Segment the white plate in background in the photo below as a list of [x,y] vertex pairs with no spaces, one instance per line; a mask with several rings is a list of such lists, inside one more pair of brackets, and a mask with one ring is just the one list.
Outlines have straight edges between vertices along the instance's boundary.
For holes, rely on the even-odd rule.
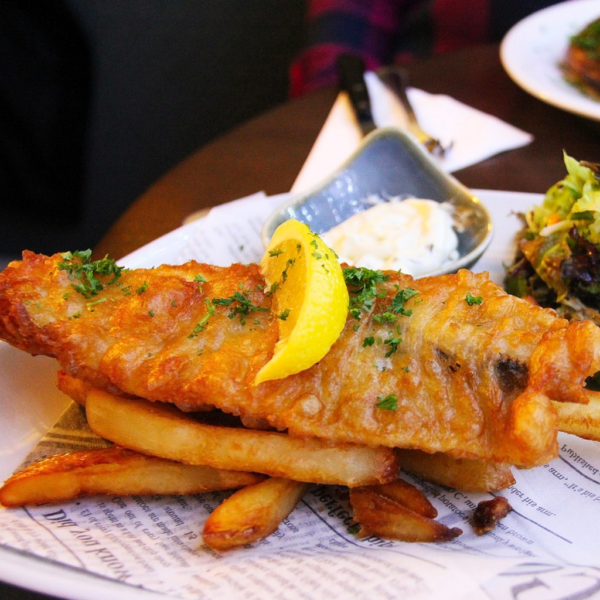
[[593,100],[565,81],[559,66],[566,53],[571,36],[582,30],[586,25],[600,16],[600,0],[571,0],[547,8],[530,15],[512,27],[503,39],[500,50],[500,56],[504,68],[513,81],[530,94],[547,103],[567,111],[595,120],[600,121],[600,101]]

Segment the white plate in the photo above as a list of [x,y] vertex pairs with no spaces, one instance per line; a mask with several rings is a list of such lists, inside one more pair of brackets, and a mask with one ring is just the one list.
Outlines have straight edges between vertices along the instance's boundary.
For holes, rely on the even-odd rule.
[[518,23],[507,33],[501,44],[500,55],[503,66],[510,77],[526,91],[541,100],[564,110],[595,120],[600,120],[600,102],[586,96],[564,80],[559,65],[563,59],[568,48],[570,36],[576,34],[587,24],[600,16],[600,2],[596,0],[571,0],[539,11],[529,16]]
[[[66,406],[69,400],[55,389],[56,363],[51,359],[40,357],[34,358],[0,341],[0,481],[6,479],[36,444]],[[34,556],[0,548],[0,580],[32,590],[54,595],[71,600],[165,600],[167,596],[110,581],[84,572],[39,559]],[[513,257],[513,237],[520,224],[514,213],[525,210],[542,199],[541,195],[510,192],[474,191],[490,210],[495,225],[494,240],[475,268],[478,272],[487,270],[495,281],[501,282],[504,274],[503,266]],[[155,266],[162,263],[173,263],[196,225],[192,223],[163,236],[131,254],[119,262],[131,268]]]

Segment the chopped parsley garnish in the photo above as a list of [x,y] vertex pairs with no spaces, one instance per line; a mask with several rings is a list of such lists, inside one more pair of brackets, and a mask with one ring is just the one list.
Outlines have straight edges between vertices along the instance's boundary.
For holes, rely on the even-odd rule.
[[268,292],[264,295],[269,296],[270,296],[274,294],[279,288],[280,286],[278,282],[274,282],[270,287]]
[[360,529],[360,524],[358,523],[354,523],[348,527],[347,530],[348,533],[353,535],[359,533]]
[[397,314],[401,314],[405,316],[412,316],[412,310],[408,310],[404,308],[404,304],[411,298],[418,296],[419,292],[411,288],[405,288],[397,292],[397,293],[392,301],[392,308],[393,312]]
[[[289,315],[290,313],[290,309],[288,308],[281,312],[278,316],[279,319],[285,321]],[[255,324],[259,324],[257,323],[255,322]]]
[[232,319],[239,315],[241,324],[246,325],[246,316],[252,312],[268,312],[269,309],[264,307],[259,306],[252,303],[250,297],[239,292],[235,292],[232,296],[225,298],[217,298],[213,299],[213,304],[219,306],[230,306],[230,311],[227,318]]
[[390,336],[390,337],[385,340],[384,339],[384,344],[389,345],[390,349],[385,355],[386,358],[390,356],[396,352],[400,343],[402,343],[402,339],[398,337],[396,337]]
[[388,310],[380,314],[373,315],[373,319],[378,323],[391,322],[395,322],[397,318],[397,314],[408,316],[412,316],[412,310],[408,310],[404,308],[404,303],[420,293],[410,287],[399,291],[399,287],[396,283],[395,286],[398,291],[392,301],[392,303]]
[[148,281],[144,281],[144,282],[141,286],[136,289],[136,294],[139,295],[147,291],[149,285]]
[[392,411],[397,411],[397,398],[394,394],[390,394],[384,397],[382,396],[378,396],[378,401],[376,404],[376,408]]
[[278,249],[274,250],[269,250],[268,252],[270,257],[276,257],[283,253],[283,250],[281,249]]
[[150,317],[154,317],[155,314],[153,310],[149,310],[148,313],[148,314]]
[[469,306],[477,305],[481,305],[483,301],[482,297],[480,296],[472,296],[470,292],[468,292],[465,298],[465,300]]
[[282,282],[285,282],[287,278],[288,274],[287,272],[289,268],[290,268],[295,264],[296,260],[294,259],[288,259],[286,263],[286,267],[282,273]]
[[361,312],[367,312],[372,309],[376,298],[378,297],[377,284],[383,283],[389,280],[390,276],[380,271],[371,270],[363,267],[348,267],[343,269],[344,278],[350,294],[350,300],[349,311],[352,317],[359,320],[361,317]]
[[203,290],[203,284],[208,283],[208,280],[201,274],[197,274],[194,278],[194,283],[195,281],[198,285],[198,289],[202,294]]
[[365,347],[372,346],[375,342],[375,341],[374,337],[370,336],[371,337],[366,337],[364,338],[362,346]]
[[89,307],[106,302],[106,297],[105,297],[92,301],[88,302],[85,304]]
[[199,333],[205,330],[209,320],[212,315],[214,315],[216,310],[213,304],[207,297],[205,301],[207,312],[205,316],[200,320],[194,328],[192,332],[188,337],[191,338],[197,337]]
[[[106,256],[102,259],[94,261],[91,260],[91,250],[82,251],[67,252],[62,255],[63,261],[58,263],[59,270],[67,271],[71,281],[78,280],[80,283],[72,283],[72,287],[79,293],[88,299],[97,294],[104,289],[104,285],[111,285],[115,283],[121,275],[123,268],[116,265],[115,261]],[[108,281],[100,281],[105,278],[109,278]]]
[[322,258],[322,254],[321,254],[317,252],[312,252],[314,253],[311,253],[313,257],[319,260]]
[[389,322],[393,322],[396,320],[396,316],[393,314],[389,312],[383,312],[385,313],[374,315],[373,314],[373,318],[376,322],[380,323]]

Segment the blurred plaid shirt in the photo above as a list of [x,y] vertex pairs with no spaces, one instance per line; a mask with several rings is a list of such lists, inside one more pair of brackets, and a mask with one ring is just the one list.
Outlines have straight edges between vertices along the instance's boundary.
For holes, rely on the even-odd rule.
[[529,14],[560,1],[556,0],[309,0],[307,15],[307,39],[304,49],[291,68],[291,96],[297,96],[316,88],[337,83],[336,58],[343,52],[359,53],[364,59],[367,69],[375,69],[383,64],[404,63],[417,58],[500,40],[511,26]]

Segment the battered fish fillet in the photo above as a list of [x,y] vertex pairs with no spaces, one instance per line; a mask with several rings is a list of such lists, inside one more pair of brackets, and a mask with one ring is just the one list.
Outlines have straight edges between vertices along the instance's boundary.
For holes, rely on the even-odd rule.
[[[0,338],[32,354],[54,355],[67,373],[97,387],[175,404],[186,412],[211,405],[251,422],[266,422],[295,436],[423,450],[529,467],[545,463],[557,454],[556,416],[550,401],[587,403],[584,380],[600,368],[600,329],[588,322],[567,323],[550,310],[538,308],[505,293],[485,275],[462,271],[455,275],[418,279],[391,273],[388,281],[378,285],[378,299],[359,319],[349,314],[345,329],[326,357],[308,370],[281,380],[252,385],[257,372],[271,357],[277,337],[277,317],[257,265],[222,268],[196,263],[126,271],[114,282],[112,275],[99,276],[104,288],[86,297],[72,287],[82,282],[69,273],[60,254],[50,257],[25,252],[21,261],[11,263],[0,276]],[[392,312],[392,301],[407,288],[401,312]]]

